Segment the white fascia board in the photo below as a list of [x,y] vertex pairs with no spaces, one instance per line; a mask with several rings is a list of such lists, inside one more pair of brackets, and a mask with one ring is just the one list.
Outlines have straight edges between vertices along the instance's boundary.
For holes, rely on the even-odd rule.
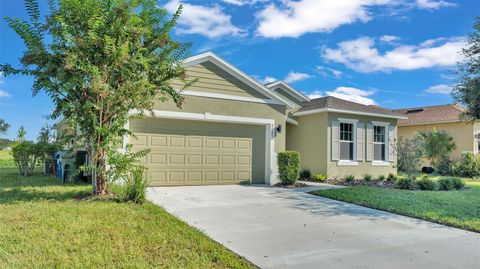
[[270,99],[266,99],[251,97],[232,95],[225,94],[221,94],[206,92],[191,91],[187,90],[179,91],[179,93],[182,95],[192,96],[203,97],[220,99],[231,100],[249,102],[257,103],[270,104],[278,104],[278,102],[273,101]]
[[[223,122],[228,123],[249,124],[260,125],[264,125],[275,124],[275,120],[273,119],[256,118],[233,116],[219,115],[208,113],[197,113],[183,112],[169,111],[153,110],[153,115],[148,111],[144,111],[144,115],[148,117],[178,119],[198,121]],[[133,115],[137,115],[141,113],[137,110],[133,110],[128,114]]]
[[240,70],[224,60],[212,52],[207,52],[194,56],[190,57],[184,60],[182,64],[183,67],[187,67],[209,61],[213,63],[221,68],[228,73],[241,81],[259,92],[266,95],[278,104],[286,105],[290,108],[294,108],[294,105],[288,102],[287,102],[276,94],[272,92],[266,87],[254,79],[244,73]]
[[380,114],[374,113],[362,112],[345,110],[337,109],[325,108],[321,108],[319,109],[315,109],[301,112],[297,112],[292,115],[297,116],[301,116],[319,113],[326,112],[330,112],[343,113],[355,115],[371,116],[387,118],[402,119],[408,119],[408,117],[389,115]]
[[295,120],[288,117],[286,118],[286,122],[294,125],[298,126],[298,121]]
[[301,93],[294,89],[283,81],[280,80],[266,85],[267,87],[271,89],[276,89],[274,88],[278,87],[284,90],[288,93],[293,97],[302,102],[305,101],[310,101],[310,98],[309,98]]

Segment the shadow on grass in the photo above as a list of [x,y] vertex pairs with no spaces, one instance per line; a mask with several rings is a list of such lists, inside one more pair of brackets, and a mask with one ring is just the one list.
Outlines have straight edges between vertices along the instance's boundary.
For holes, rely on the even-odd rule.
[[91,193],[91,187],[87,184],[62,184],[59,179],[51,176],[44,176],[39,169],[31,176],[27,177],[20,175],[18,169],[14,168],[6,168],[0,167],[0,203],[14,203],[21,202],[42,201],[46,200],[53,201],[62,201],[75,199],[80,196],[84,196]]

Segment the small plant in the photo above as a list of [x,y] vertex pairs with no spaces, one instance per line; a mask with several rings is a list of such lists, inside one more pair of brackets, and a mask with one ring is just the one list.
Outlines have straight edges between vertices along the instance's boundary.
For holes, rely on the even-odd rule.
[[280,179],[283,184],[294,184],[299,177],[300,167],[300,154],[296,151],[285,151],[283,152],[279,152],[277,156],[279,175]]
[[319,174],[314,175],[313,179],[316,181],[323,182],[326,180],[326,176],[323,174],[319,173]]
[[129,172],[129,174],[126,178],[123,188],[123,198],[128,201],[132,201],[136,203],[143,204],[146,200],[145,191],[149,184],[148,180],[145,176],[145,168],[141,166],[136,166],[133,170]]
[[391,173],[389,173],[386,180],[390,182],[393,182],[397,180],[397,176],[395,174]]
[[345,176],[344,180],[349,183],[353,181],[355,179],[354,175],[348,175],[346,176]]
[[419,189],[421,190],[425,190],[432,191],[436,189],[436,185],[435,181],[432,180],[428,178],[428,176],[426,177],[422,177],[422,179],[421,179],[416,182]]
[[372,179],[372,175],[368,174],[365,174],[363,178],[365,181],[371,181]]
[[383,175],[379,175],[377,178],[378,181],[385,181],[386,179],[387,178]]
[[396,183],[396,187],[399,189],[410,190],[414,190],[415,188],[415,179],[411,177],[404,177],[406,178],[401,178],[397,179]]
[[438,180],[438,189],[444,191],[449,191],[454,189],[454,184],[452,179],[450,178],[442,178]]
[[311,174],[310,170],[306,169],[304,171],[303,169],[300,173],[300,179],[303,180],[307,180],[311,178]]
[[480,155],[475,155],[471,153],[467,153],[460,162],[459,162],[455,164],[453,169],[456,175],[463,177],[478,178],[480,178]]
[[463,189],[465,186],[465,182],[460,178],[456,177],[452,177],[451,179],[454,189],[459,190]]

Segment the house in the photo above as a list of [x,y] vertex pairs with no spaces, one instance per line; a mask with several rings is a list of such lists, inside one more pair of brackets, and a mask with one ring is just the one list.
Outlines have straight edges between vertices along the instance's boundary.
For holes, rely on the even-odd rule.
[[400,113],[408,117],[408,119],[399,120],[398,127],[398,137],[413,138],[418,132],[425,131],[442,130],[448,132],[452,137],[457,147],[451,153],[449,157],[453,160],[458,160],[465,154],[469,152],[476,154],[480,152],[480,122],[470,123],[461,120],[460,116],[464,109],[458,105],[450,104],[445,105],[441,105],[399,109],[393,110],[397,113]]
[[[143,160],[152,186],[250,183],[255,184],[275,184],[279,181],[277,175],[276,153],[286,150],[298,150],[301,154],[303,169],[308,169],[313,173],[323,173],[333,177],[351,174],[359,177],[366,173],[374,175],[396,173],[395,152],[390,148],[396,136],[397,120],[406,117],[381,108],[366,106],[331,97],[320,98],[311,100],[281,81],[264,85],[213,53],[209,52],[188,58],[183,63],[189,77],[198,79],[195,84],[182,91],[185,101],[181,109],[172,102],[159,102],[154,107],[154,114],[142,119],[132,119],[127,126],[136,136],[124,138],[123,145],[132,144],[134,150],[149,148],[150,152]],[[175,80],[171,82],[180,89],[181,83]]]

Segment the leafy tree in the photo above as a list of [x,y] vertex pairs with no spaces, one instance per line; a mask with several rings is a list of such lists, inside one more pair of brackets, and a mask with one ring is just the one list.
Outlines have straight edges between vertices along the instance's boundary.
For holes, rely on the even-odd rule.
[[422,150],[422,145],[421,141],[417,136],[411,139],[400,137],[396,145],[397,157],[397,163],[399,171],[403,172],[410,176],[415,174],[418,170],[420,166],[421,162]]
[[453,141],[453,137],[448,133],[442,130],[435,129],[431,132],[420,132],[418,136],[422,142],[422,148],[423,156],[429,160],[432,167],[437,168],[437,165],[441,159],[448,155],[452,150],[456,148],[455,142]]
[[56,140],[54,135],[53,135],[51,127],[47,125],[43,126],[40,131],[38,136],[36,145],[38,149],[40,155],[40,159],[53,165],[54,159],[54,155],[58,150],[60,147],[60,142]]
[[[178,91],[192,84],[180,62],[188,55],[189,43],[182,43],[172,40],[170,33],[181,13],[181,6],[172,17],[154,0],[66,0],[50,1],[50,10],[45,20],[41,20],[38,4],[35,0],[26,0],[25,5],[29,18],[29,22],[16,18],[6,18],[9,25],[23,40],[27,48],[21,59],[23,67],[17,68],[9,64],[0,66],[5,75],[22,74],[34,76],[33,94],[43,91],[51,98],[54,104],[53,118],[63,116],[71,121],[73,126],[78,126],[82,132],[77,139],[77,143],[84,143],[91,159],[93,174],[94,194],[101,195],[106,194],[106,166],[107,152],[111,152],[120,143],[123,136],[131,133],[124,127],[129,120],[131,111],[137,111],[141,114],[151,112],[156,101],[172,100],[180,107],[184,100]],[[175,89],[170,85],[174,78],[181,80],[183,86]]]
[[458,80],[456,85],[453,90],[452,94],[455,101],[463,105],[466,109],[462,116],[467,120],[470,121],[480,120],[480,17],[477,17],[474,26],[474,31],[469,35],[466,46],[461,53],[464,57],[464,61],[457,64],[457,72]]
[[13,143],[11,152],[13,159],[15,163],[18,167],[20,171],[21,175],[28,176],[32,176],[33,172],[38,160],[41,158],[42,154],[41,152],[35,143],[31,141],[20,140]]
[[18,141],[24,141],[25,139],[26,132],[23,126],[24,125],[22,125],[17,132],[17,137]]
[[5,120],[0,118],[0,135],[5,135],[10,127],[10,123],[9,125]]

